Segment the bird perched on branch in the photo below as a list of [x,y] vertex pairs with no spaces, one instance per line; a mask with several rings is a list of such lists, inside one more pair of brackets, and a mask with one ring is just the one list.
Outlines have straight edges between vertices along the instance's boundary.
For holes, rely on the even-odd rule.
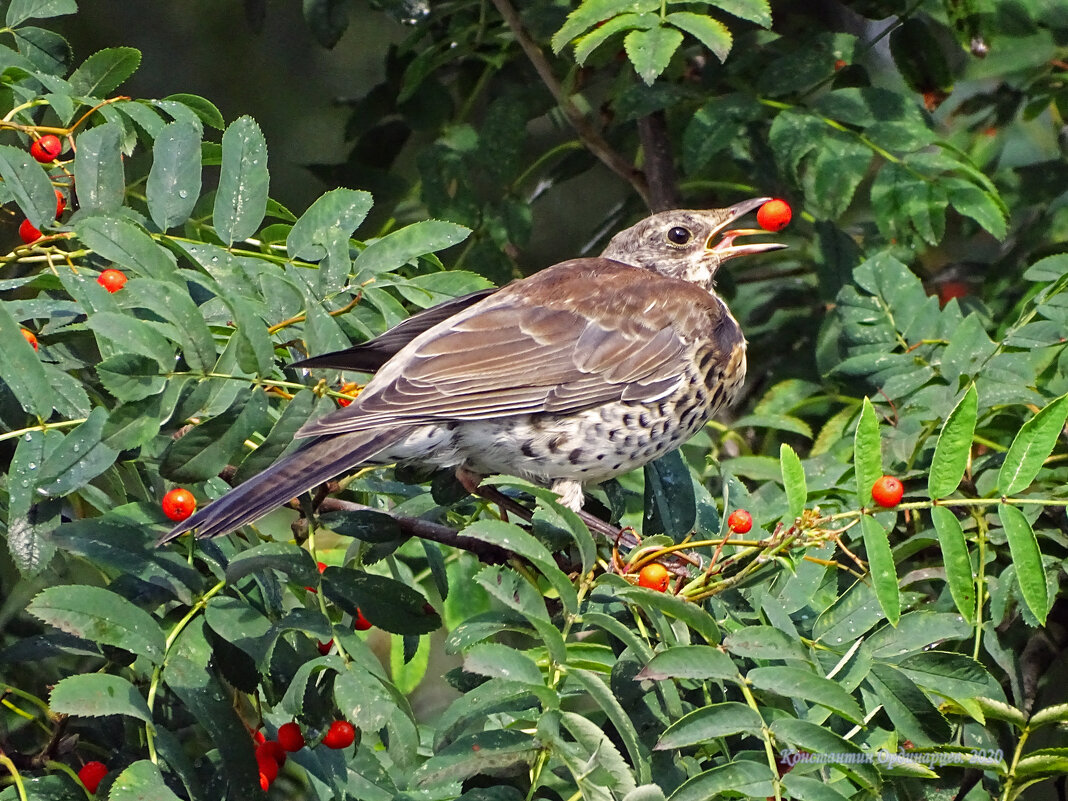
[[726,260],[785,247],[777,243],[735,244],[738,237],[765,232],[755,229],[730,229],[731,224],[769,199],[760,197],[718,210],[665,210],[615,235],[599,257],[568,260],[499,289],[474,293],[417,313],[376,339],[353,348],[304,360],[296,364],[375,373],[352,404],[305,424],[296,434],[309,442],[173,528],[160,544],[194,528],[200,538],[231,532],[319,484],[362,465],[400,463],[455,469],[463,485],[472,491],[484,475],[508,474],[550,487],[573,509],[581,508],[583,485],[605,481],[641,466],[679,447],[736,395],[746,373],[745,341],[739,326],[713,288],[716,272]]

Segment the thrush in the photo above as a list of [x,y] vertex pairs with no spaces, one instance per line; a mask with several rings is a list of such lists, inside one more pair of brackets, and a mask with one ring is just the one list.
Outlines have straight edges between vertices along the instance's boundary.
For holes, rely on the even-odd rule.
[[746,371],[745,339],[738,324],[714,289],[715,272],[729,259],[785,247],[775,242],[735,243],[736,238],[765,232],[728,226],[768,200],[761,197],[715,210],[675,210],[658,213],[615,235],[599,257],[568,260],[500,288],[466,295],[413,315],[378,338],[348,349],[304,360],[293,366],[333,368],[375,373],[352,404],[306,423],[296,435],[309,441],[170,530],[160,544],[194,528],[200,538],[213,537],[232,531],[329,479],[368,464],[406,464],[453,469],[469,489],[487,475],[506,474],[551,487],[569,508],[581,508],[584,485],[602,482],[635,469],[679,447],[737,395]]

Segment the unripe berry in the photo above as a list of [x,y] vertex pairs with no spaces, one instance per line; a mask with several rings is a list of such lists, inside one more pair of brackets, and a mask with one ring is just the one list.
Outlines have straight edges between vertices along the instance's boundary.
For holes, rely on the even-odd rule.
[[46,134],[32,143],[29,150],[32,157],[37,161],[41,163],[52,163],[62,153],[63,147],[61,140],[56,136],[52,134]]
[[757,213],[757,222],[765,230],[776,232],[781,230],[789,224],[792,216],[792,210],[786,201],[779,199],[773,199],[761,206]]
[[875,482],[872,489],[872,498],[878,505],[887,508],[892,508],[898,505],[903,497],[904,489],[902,482],[894,476],[884,475]]
[[126,275],[117,269],[109,268],[100,273],[96,281],[109,292],[114,293],[120,290],[124,286],[127,281]]
[[639,586],[650,588],[663,593],[668,587],[670,580],[670,574],[666,568],[662,565],[654,562],[647,565],[642,568],[639,573],[638,582]]
[[162,506],[164,513],[170,520],[178,522],[185,520],[192,515],[196,508],[196,500],[189,490],[182,488],[175,488],[166,493],[162,501]]
[[355,739],[355,729],[351,724],[343,720],[336,720],[330,726],[322,741],[326,747],[334,749],[341,749],[346,748],[352,745]]
[[727,521],[729,529],[734,532],[743,534],[749,532],[752,528],[753,521],[750,513],[743,509],[735,509],[729,516]]

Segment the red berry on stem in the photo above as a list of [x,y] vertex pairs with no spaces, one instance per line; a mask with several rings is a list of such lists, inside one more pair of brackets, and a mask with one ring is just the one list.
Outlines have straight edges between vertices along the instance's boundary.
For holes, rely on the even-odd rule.
[[251,733],[253,741],[258,745],[262,745],[266,741],[266,737],[261,730],[256,730]]
[[57,189],[55,192],[57,202],[56,209],[56,217],[58,218],[62,213],[65,210],[66,204],[65,196]]
[[343,720],[336,720],[330,726],[322,741],[325,746],[334,749],[339,749],[346,748],[352,745],[355,739],[355,729],[351,724]]
[[670,580],[670,574],[666,568],[662,565],[654,562],[647,565],[642,568],[639,573],[638,582],[639,586],[650,588],[663,593],[668,587]]
[[904,489],[902,482],[894,476],[884,475],[875,482],[872,489],[872,498],[878,505],[888,509],[897,506],[903,497]]
[[361,611],[357,609],[356,617],[354,621],[354,629],[358,631],[366,631],[373,627],[373,624],[364,617]]
[[191,492],[183,488],[174,488],[165,495],[162,501],[162,507],[165,515],[170,519],[177,522],[183,521],[192,515],[196,508],[196,501]]
[[85,787],[91,794],[95,794],[99,785],[108,772],[108,768],[104,763],[97,761],[89,761],[78,772],[78,777]]
[[276,779],[279,771],[279,766],[277,762],[269,756],[257,752],[255,757],[259,771],[261,787],[265,789]]
[[30,244],[38,240],[42,237],[41,231],[34,226],[27,218],[20,225],[18,232],[20,239],[26,244]]
[[753,521],[750,513],[743,509],[735,509],[729,516],[727,521],[728,527],[732,532],[741,533],[748,533],[752,528]]
[[779,199],[772,199],[761,206],[757,213],[757,222],[765,230],[776,232],[781,230],[788,225],[792,217],[792,210],[786,201]]
[[286,750],[279,742],[271,740],[266,740],[257,747],[255,753],[258,760],[262,755],[270,758],[280,767],[285,764],[287,757]]
[[305,740],[299,725],[295,722],[288,722],[279,727],[277,737],[279,743],[287,752],[296,752],[303,748],[305,744]]
[[109,268],[100,273],[96,281],[109,292],[114,293],[120,290],[124,286],[127,281],[126,275],[117,269]]
[[27,329],[23,328],[20,329],[23,336],[26,340],[33,348],[35,351],[38,350],[38,341],[34,333]]
[[[359,394],[360,387],[358,383],[354,382],[349,382],[340,387],[339,392],[346,395],[350,395],[354,397]],[[341,397],[337,399],[339,406],[346,407],[352,403],[352,398]]]
[[52,163],[62,153],[63,147],[61,140],[56,136],[52,134],[46,134],[32,143],[30,147],[30,154],[37,161],[41,163]]

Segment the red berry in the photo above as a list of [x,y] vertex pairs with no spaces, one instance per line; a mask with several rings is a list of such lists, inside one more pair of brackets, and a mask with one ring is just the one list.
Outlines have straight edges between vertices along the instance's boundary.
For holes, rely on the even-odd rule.
[[33,348],[36,351],[38,348],[38,341],[34,333],[27,329],[23,328],[20,329],[23,336],[26,340]]
[[325,746],[334,749],[341,749],[346,748],[353,744],[355,737],[355,729],[351,724],[343,720],[336,720],[330,726],[322,741]]
[[654,562],[645,566],[640,570],[638,581],[639,586],[650,588],[663,593],[668,587],[670,579],[670,575],[667,569],[663,565]]
[[177,522],[185,520],[192,515],[196,508],[196,501],[191,492],[183,488],[175,488],[166,493],[162,501],[162,506],[164,513],[169,519]]
[[259,771],[261,787],[266,790],[269,785],[276,779],[279,771],[279,765],[274,759],[267,755],[256,752],[256,760]]
[[257,747],[255,753],[258,760],[262,756],[272,759],[279,767],[285,764],[287,757],[286,750],[279,742],[271,740],[266,740]]
[[892,476],[884,475],[875,482],[872,488],[872,498],[878,505],[887,508],[895,507],[902,500],[904,489],[902,482],[898,479]]
[[325,642],[317,641],[317,648],[321,655],[325,655],[329,654],[332,649],[333,643],[332,639]]
[[757,222],[764,229],[770,231],[780,231],[788,225],[792,216],[792,210],[786,201],[779,199],[773,199],[761,206],[757,213]]
[[100,273],[96,281],[109,292],[114,293],[120,290],[124,286],[127,281],[126,275],[117,269],[109,268]]
[[108,772],[108,768],[104,763],[97,761],[89,761],[78,772],[78,777],[85,787],[91,794],[95,794],[99,785]]
[[296,752],[303,748],[305,744],[305,740],[299,725],[294,722],[288,722],[279,727],[277,735],[278,742],[287,752]]
[[20,239],[26,244],[30,244],[38,240],[42,237],[41,231],[34,226],[27,218],[20,225],[18,231]]
[[32,143],[30,147],[30,154],[37,161],[41,163],[52,163],[62,153],[63,147],[61,140],[56,136],[52,134],[46,134]]
[[834,71],[839,71],[848,65],[846,61],[841,59],[837,59],[834,63]]
[[55,194],[57,203],[56,208],[56,217],[58,218],[62,214],[65,209],[66,205],[65,197],[59,190],[55,190]]
[[751,530],[753,522],[751,514],[747,510],[741,509],[735,509],[729,516],[727,521],[728,527],[731,531],[744,534]]
[[352,400],[359,394],[360,388],[359,384],[355,382],[349,382],[340,387],[339,392],[343,394],[353,396],[348,398],[343,397],[337,399],[338,404],[343,407],[346,407],[351,404]]
[[354,629],[358,631],[367,631],[374,625],[364,617],[361,611],[357,609],[356,617],[354,621]]
[[259,746],[266,742],[266,737],[261,730],[256,730],[251,733],[253,741]]
[[941,282],[938,286],[938,295],[940,306],[945,306],[951,299],[964,297],[969,294],[970,288],[966,282],[955,280]]

